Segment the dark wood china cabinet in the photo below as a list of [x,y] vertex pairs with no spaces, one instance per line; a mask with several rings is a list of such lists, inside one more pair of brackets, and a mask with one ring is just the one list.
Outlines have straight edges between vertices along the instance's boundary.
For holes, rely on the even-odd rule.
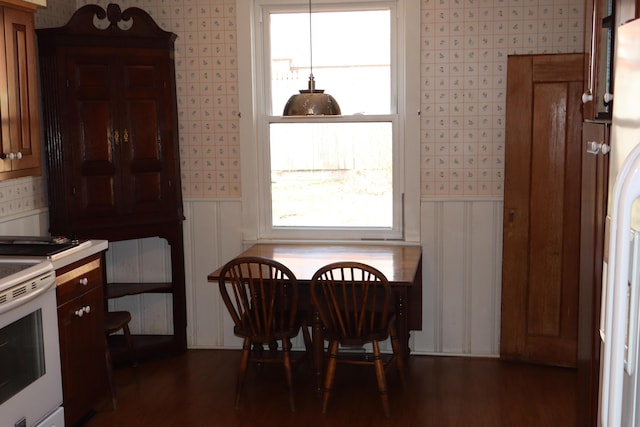
[[[175,34],[162,30],[144,10],[132,6],[122,11],[117,4],[109,4],[106,10],[97,5],[87,5],[77,10],[64,27],[37,29],[43,100],[43,119],[50,204],[50,230],[52,234],[117,241],[154,237],[166,238],[171,250],[171,283],[106,283],[106,298],[112,298],[149,292],[172,295],[174,335],[139,335],[134,337],[138,358],[165,352],[176,353],[186,349],[186,319],[182,197],[180,177],[174,55]],[[119,352],[114,348],[113,359],[119,360]]]

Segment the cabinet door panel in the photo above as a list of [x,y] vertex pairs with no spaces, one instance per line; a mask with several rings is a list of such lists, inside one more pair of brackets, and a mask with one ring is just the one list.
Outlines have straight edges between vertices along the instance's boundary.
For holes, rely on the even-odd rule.
[[171,197],[170,178],[174,173],[166,168],[171,166],[168,160],[173,156],[164,154],[174,152],[175,143],[171,126],[166,125],[172,121],[171,106],[166,103],[171,97],[168,91],[169,84],[165,79],[171,76],[165,62],[158,60],[154,52],[146,52],[124,57],[122,66],[123,78],[124,115],[121,120],[128,134],[128,143],[123,145],[123,164],[128,165],[122,172],[123,182],[129,183],[124,192],[127,196],[127,205],[130,212],[139,214],[150,213],[158,214],[175,205],[175,200]]
[[[65,419],[71,424],[76,422],[103,397],[107,389],[107,377],[105,351],[104,322],[102,288],[98,287],[58,307],[61,360],[62,367]],[[91,307],[90,311],[80,316],[75,313],[83,307]]]
[[112,66],[109,56],[100,57],[79,55],[72,51],[67,60],[67,74],[70,80],[68,94],[69,104],[69,115],[72,119],[68,123],[74,127],[69,131],[79,143],[72,146],[73,183],[75,187],[72,190],[75,209],[69,212],[79,219],[89,219],[102,216],[110,216],[117,212],[118,206],[115,190],[118,185],[118,176],[114,150],[117,136],[113,128],[113,102],[116,95],[112,75]]
[[40,174],[40,139],[37,82],[36,57],[33,13],[9,8],[3,8],[3,29],[4,42],[2,46],[4,50],[5,64],[0,63],[6,67],[0,74],[0,79],[7,81],[2,83],[3,92],[0,107],[3,125],[2,134],[2,153],[7,154],[11,153],[20,157],[13,160],[0,160],[0,172],[11,171],[24,171],[23,173],[15,174],[11,177],[30,175]]

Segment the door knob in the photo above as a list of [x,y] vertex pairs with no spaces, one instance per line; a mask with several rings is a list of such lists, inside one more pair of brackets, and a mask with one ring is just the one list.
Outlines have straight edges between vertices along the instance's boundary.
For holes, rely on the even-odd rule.
[[608,154],[610,151],[610,147],[608,144],[595,141],[587,141],[586,144],[586,148],[587,152],[591,154],[596,155],[600,152],[604,155]]

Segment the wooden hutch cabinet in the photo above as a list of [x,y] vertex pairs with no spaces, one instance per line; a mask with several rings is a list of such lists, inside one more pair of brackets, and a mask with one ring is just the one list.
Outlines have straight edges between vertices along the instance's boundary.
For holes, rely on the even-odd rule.
[[41,174],[40,139],[38,92],[34,19],[35,5],[26,2],[14,1],[7,5],[0,1],[0,76],[0,118],[2,123],[0,129],[0,180]]
[[[171,249],[171,283],[106,283],[106,297],[111,298],[148,292],[164,293],[172,295],[174,335],[134,335],[138,358],[162,352],[176,353],[186,349],[186,318],[182,196],[180,178],[174,52],[175,34],[162,30],[144,10],[134,7],[122,11],[117,4],[108,4],[106,11],[98,5],[87,5],[77,10],[65,26],[37,30],[42,84],[46,157],[50,203],[51,233],[80,238],[94,238],[118,241],[157,236],[166,239]],[[120,355],[114,350],[113,357],[117,361]]]

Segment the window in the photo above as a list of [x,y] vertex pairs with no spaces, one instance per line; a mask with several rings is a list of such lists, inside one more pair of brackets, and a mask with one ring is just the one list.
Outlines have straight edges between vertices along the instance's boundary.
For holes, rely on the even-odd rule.
[[[255,0],[254,5],[243,10],[252,17],[252,67],[250,83],[254,85],[252,104],[254,133],[250,134],[256,145],[243,150],[243,199],[255,207],[256,239],[404,239],[406,175],[405,176],[406,106],[406,37],[400,17],[405,15],[404,0],[386,1],[355,0],[346,4],[313,0],[311,16],[306,2],[299,0]],[[282,112],[288,98],[307,86],[312,72],[318,89],[323,89],[337,100],[342,110],[342,116],[304,117],[283,117]],[[245,174],[245,154],[255,149],[256,173]],[[247,176],[255,178],[255,186],[245,185]]]

